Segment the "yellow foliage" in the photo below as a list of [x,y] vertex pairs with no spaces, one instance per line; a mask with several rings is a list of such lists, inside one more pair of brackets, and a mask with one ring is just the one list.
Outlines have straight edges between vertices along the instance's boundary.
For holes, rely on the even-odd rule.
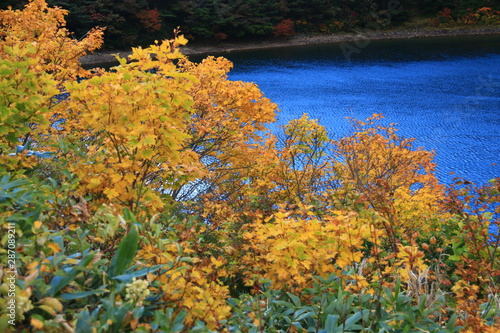
[[417,275],[425,271],[428,267],[424,261],[424,253],[416,246],[404,246],[400,244],[399,247],[394,265],[396,268],[395,272],[400,278],[401,276],[402,281],[408,283],[410,280],[412,273]]
[[219,279],[227,274],[221,266],[225,263],[221,258],[212,258],[204,260],[193,258],[181,258],[180,247],[172,244],[161,250],[154,245],[145,246],[138,255],[145,260],[155,264],[165,264],[169,269],[161,275],[150,274],[147,279],[151,282],[158,281],[160,286],[159,290],[163,295],[163,300],[174,305],[176,311],[186,310],[188,314],[186,318],[186,324],[192,324],[198,320],[204,321],[209,329],[216,330],[219,326],[219,322],[227,318],[230,314],[230,307],[226,304],[226,300],[229,296],[229,288],[223,285]]
[[[101,197],[102,202],[113,202],[130,208],[135,211],[140,207],[154,212],[162,207],[162,203],[157,191],[161,191],[178,186],[177,182],[184,182],[198,171],[197,157],[192,151],[184,148],[184,142],[190,138],[187,132],[187,121],[190,116],[193,100],[189,92],[196,78],[188,73],[180,73],[170,57],[173,51],[163,46],[172,44],[168,41],[143,49],[136,48],[130,57],[138,62],[123,63],[113,71],[101,73],[81,82],[70,82],[66,84],[66,91],[72,96],[67,102],[59,104],[55,111],[66,120],[57,133],[70,140],[84,144],[84,156],[73,150],[66,156],[71,162],[70,167],[81,179],[81,192],[95,194],[96,198]],[[156,53],[157,58],[153,59],[151,53]]]
[[43,72],[37,72],[35,68],[39,66],[39,60],[35,58],[36,51],[34,46],[28,45],[24,48],[17,45],[11,47],[4,44],[0,38],[0,89],[2,96],[0,100],[0,161],[2,166],[9,166],[13,170],[21,170],[32,165],[34,159],[26,156],[17,154],[16,158],[7,155],[12,152],[16,152],[18,145],[26,145],[31,137],[33,131],[37,128],[48,124],[47,116],[53,103],[52,97],[59,92],[56,88],[57,83],[50,74]]
[[284,135],[278,155],[278,165],[275,172],[276,176],[270,180],[275,182],[279,190],[277,194],[280,195],[281,202],[288,202],[289,204],[302,203],[312,203],[323,199],[318,197],[324,187],[328,174],[332,172],[332,163],[327,157],[327,152],[331,141],[328,136],[328,133],[325,127],[319,124],[317,120],[309,119],[308,115],[304,114],[301,118],[292,120],[283,127]]
[[287,288],[294,290],[300,290],[310,284],[314,276],[327,277],[332,274],[341,274],[343,270],[350,266],[360,263],[363,257],[361,252],[364,240],[369,239],[371,234],[368,226],[355,216],[345,216],[329,217],[324,220],[319,220],[315,218],[293,217],[290,212],[281,211],[266,219],[256,221],[250,225],[244,235],[247,253],[242,260],[247,285],[253,285],[261,278],[269,280],[274,288],[278,289]]
[[189,90],[193,100],[193,113],[188,128],[190,137],[185,143],[185,148],[195,151],[205,168],[205,172],[195,183],[186,183],[181,190],[174,193],[177,199],[184,200],[205,194],[205,188],[212,189],[222,187],[229,192],[232,185],[232,174],[244,172],[250,168],[258,165],[256,159],[259,155],[266,154],[263,148],[263,140],[257,132],[266,130],[265,125],[274,121],[277,106],[264,96],[255,84],[228,80],[228,73],[232,66],[231,62],[223,58],[208,57],[198,64],[184,59],[180,61],[179,66],[183,73],[189,73],[198,79]]
[[32,140],[33,132],[39,132],[38,143],[45,142],[47,138],[45,132],[53,119],[50,110],[55,103],[54,96],[58,94],[60,86],[62,80],[75,79],[77,75],[83,76],[88,73],[82,69],[78,59],[87,53],[99,48],[102,43],[102,29],[93,29],[86,37],[79,40],[70,37],[69,31],[64,28],[66,11],[59,8],[49,8],[44,0],[31,0],[23,10],[0,10],[0,70],[2,74],[0,78],[0,89],[2,93],[2,100],[0,104],[0,164],[15,170],[23,169],[33,165],[33,159],[19,154],[12,158],[5,155],[6,150],[12,151],[18,144],[25,145]]

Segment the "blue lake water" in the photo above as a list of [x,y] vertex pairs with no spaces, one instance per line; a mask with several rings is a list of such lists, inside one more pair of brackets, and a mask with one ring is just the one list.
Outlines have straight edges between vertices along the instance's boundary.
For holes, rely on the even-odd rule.
[[284,48],[230,53],[223,55],[235,63],[229,79],[256,82],[266,96],[279,105],[278,126],[307,113],[326,127],[336,137],[350,133],[350,127],[345,117],[364,119],[375,113],[382,113],[387,123],[396,122],[401,136],[417,138],[415,145],[436,152],[437,176],[443,183],[450,184],[454,177],[463,177],[478,184],[500,176],[500,35],[466,37],[378,41],[372,41],[347,61],[338,44]]

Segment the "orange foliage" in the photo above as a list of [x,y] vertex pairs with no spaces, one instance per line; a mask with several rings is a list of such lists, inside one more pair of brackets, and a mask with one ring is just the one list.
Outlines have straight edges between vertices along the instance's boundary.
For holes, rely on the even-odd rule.
[[342,187],[329,192],[329,196],[338,200],[365,203],[366,207],[374,209],[381,217],[380,222],[395,252],[398,235],[408,235],[415,231],[429,231],[435,223],[434,219],[440,211],[439,202],[444,196],[444,187],[440,185],[434,174],[435,165],[432,161],[433,153],[420,149],[414,150],[412,146],[413,139],[403,139],[398,136],[393,125],[386,127],[379,125],[375,125],[375,121],[381,118],[381,115],[375,115],[366,121],[354,121],[356,131],[353,135],[340,139],[336,144],[335,153],[338,158],[335,168],[335,174],[342,182]]
[[153,32],[161,30],[162,23],[161,20],[160,14],[157,9],[153,9],[151,10],[142,10],[138,13],[136,15],[144,29],[148,31],[149,32]]
[[99,48],[102,44],[103,28],[95,28],[89,31],[85,37],[79,40],[71,37],[70,33],[65,27],[64,17],[68,12],[60,8],[50,8],[44,0],[30,0],[23,10],[10,10],[0,11],[0,39],[3,46],[0,50],[0,57],[10,56],[5,52],[5,46],[27,47],[31,45],[34,49],[34,53],[29,57],[39,59],[38,65],[32,69],[38,72],[44,72],[53,74],[56,80],[74,79],[77,75],[82,77],[88,73],[82,69],[78,60],[82,56]]
[[295,24],[293,20],[289,19],[284,19],[275,26],[273,30],[273,33],[275,37],[281,37],[279,36],[288,37],[293,36],[295,33]]

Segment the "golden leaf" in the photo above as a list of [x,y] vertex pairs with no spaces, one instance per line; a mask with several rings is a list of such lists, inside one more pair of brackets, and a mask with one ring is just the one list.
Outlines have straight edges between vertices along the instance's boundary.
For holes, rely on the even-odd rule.
[[63,306],[61,302],[55,298],[48,297],[40,300],[40,303],[48,306],[58,312],[62,312],[63,310]]
[[50,243],[46,246],[49,248],[54,252],[52,253],[58,253],[62,251],[62,250],[58,244],[53,242],[51,243]]
[[44,323],[38,319],[31,317],[30,319],[30,323],[33,328],[39,330],[43,328],[44,327]]

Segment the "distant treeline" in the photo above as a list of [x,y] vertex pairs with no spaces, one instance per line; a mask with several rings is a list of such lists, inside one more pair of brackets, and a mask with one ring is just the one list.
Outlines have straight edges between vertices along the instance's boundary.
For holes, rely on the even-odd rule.
[[[500,5],[498,0],[296,0],[122,0],[48,0],[49,5],[62,7],[70,12],[67,17],[68,27],[74,33],[76,38],[80,38],[94,26],[106,26],[105,45],[109,48],[124,48],[132,45],[147,44],[156,39],[163,39],[171,37],[172,32],[177,26],[190,40],[219,40],[239,38],[277,36],[288,36],[297,33],[332,33],[367,28],[389,28],[417,22],[438,26],[444,24],[497,24]],[[21,7],[28,1],[10,0],[0,0],[2,9],[8,6]]]

